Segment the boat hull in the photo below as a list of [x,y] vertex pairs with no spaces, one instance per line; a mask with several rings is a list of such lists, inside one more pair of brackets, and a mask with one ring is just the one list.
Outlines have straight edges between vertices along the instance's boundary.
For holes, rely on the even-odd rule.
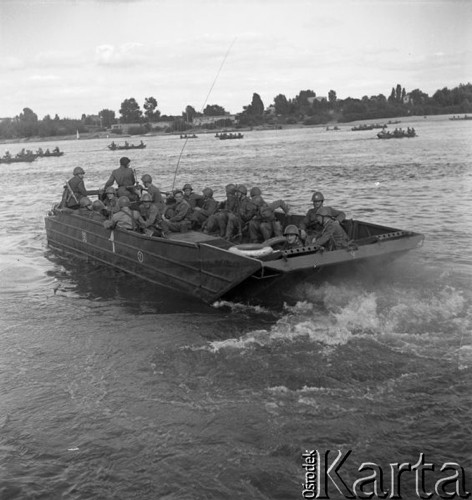
[[173,234],[169,239],[152,237],[132,231],[105,229],[101,223],[73,213],[56,210],[45,219],[47,238],[50,247],[110,266],[152,283],[194,296],[207,302],[212,302],[226,295],[244,289],[250,294],[269,289],[274,292],[282,282],[295,283],[315,278],[333,270],[348,270],[363,262],[391,259],[422,245],[424,235],[356,221],[348,221],[346,230],[357,237],[348,249],[324,251],[308,246],[291,250],[277,250],[266,256],[255,258],[229,251],[231,244],[220,238],[197,232],[179,233]]
[[196,296],[205,301],[212,302],[262,267],[260,261],[236,255],[216,247],[200,245],[194,242],[179,241],[160,238],[155,238],[134,232],[117,229],[110,231],[98,222],[73,214],[64,213],[46,217],[45,221],[48,243],[50,247],[73,254],[84,259],[99,262],[131,274],[144,280],[185,293]]

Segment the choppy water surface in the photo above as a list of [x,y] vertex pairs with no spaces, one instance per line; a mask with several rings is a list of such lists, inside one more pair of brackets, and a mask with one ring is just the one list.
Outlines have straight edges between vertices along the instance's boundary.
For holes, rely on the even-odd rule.
[[[293,300],[281,307],[223,302],[208,306],[114,272],[61,257],[47,249],[43,219],[75,165],[85,167],[87,188],[101,187],[122,154],[105,149],[111,139],[57,142],[66,154],[61,158],[38,159],[32,164],[2,165],[4,185],[0,216],[0,499],[209,499],[228,498],[281,499],[302,498],[302,452],[313,449],[353,450],[353,458],[342,473],[351,484],[361,461],[416,463],[421,452],[438,465],[451,460],[471,471],[471,339],[472,123],[431,118],[401,123],[416,127],[419,138],[381,141],[375,138],[375,131],[353,132],[346,125],[337,133],[318,128],[245,133],[244,140],[220,141],[208,133],[186,143],[175,185],[191,182],[197,191],[210,185],[222,199],[225,183],[234,182],[260,186],[266,199],[285,198],[300,214],[308,210],[313,189],[324,192],[327,204],[344,209],[348,216],[425,233],[425,245],[385,268],[334,277],[326,283],[299,285],[288,291]],[[183,142],[176,136],[144,137],[146,150],[128,153],[139,176],[148,172],[163,189],[170,189]],[[18,152],[22,143],[0,146],[0,151]],[[411,481],[406,477],[406,498],[413,498]]]

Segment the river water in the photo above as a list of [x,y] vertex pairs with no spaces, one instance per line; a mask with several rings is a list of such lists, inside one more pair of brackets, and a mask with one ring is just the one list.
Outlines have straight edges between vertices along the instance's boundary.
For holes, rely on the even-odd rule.
[[[335,277],[326,282],[296,285],[288,292],[292,300],[278,306],[220,301],[210,306],[111,271],[57,255],[47,247],[43,220],[75,166],[85,167],[87,189],[102,187],[122,153],[106,150],[111,138],[27,144],[30,149],[59,146],[66,152],[62,158],[41,158],[30,164],[1,165],[4,182],[0,216],[0,499],[301,499],[306,470],[302,466],[302,454],[311,450],[353,450],[340,475],[352,486],[362,462],[375,462],[388,471],[390,462],[416,463],[421,453],[438,467],[428,477],[430,490],[444,461],[460,464],[471,477],[472,273],[472,122],[430,117],[404,120],[400,126],[415,126],[417,139],[377,140],[375,131],[352,132],[346,124],[337,133],[320,128],[245,132],[243,140],[219,141],[211,133],[186,142],[177,174],[176,187],[191,182],[197,192],[209,185],[220,200],[229,181],[260,187],[266,200],[286,199],[299,214],[309,209],[312,190],[322,190],[327,204],[344,210],[348,216],[426,234],[425,244],[386,267]],[[184,141],[177,136],[142,137],[148,148],[128,153],[139,176],[148,172],[163,190],[170,189]],[[413,475],[404,474],[405,498],[416,498]],[[1,145],[0,152],[17,153],[24,144]],[[330,498],[344,498],[331,483]]]

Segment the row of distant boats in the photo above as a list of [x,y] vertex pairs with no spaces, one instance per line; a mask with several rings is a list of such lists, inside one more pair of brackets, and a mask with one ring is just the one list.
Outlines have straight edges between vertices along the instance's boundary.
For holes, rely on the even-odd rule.
[[9,151],[6,151],[4,155],[0,159],[0,163],[5,164],[24,162],[32,162],[38,158],[49,157],[59,157],[64,155],[64,151],[60,151],[59,147],[56,146],[52,151],[48,149],[44,150],[40,147],[35,153],[31,150],[27,150],[24,148],[18,153],[15,155],[11,155]]

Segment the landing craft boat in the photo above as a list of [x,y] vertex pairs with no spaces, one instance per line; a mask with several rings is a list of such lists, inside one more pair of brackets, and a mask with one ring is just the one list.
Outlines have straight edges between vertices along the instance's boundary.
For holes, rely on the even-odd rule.
[[380,139],[404,138],[408,138],[417,137],[416,131],[412,128],[411,130],[409,127],[407,131],[406,131],[402,129],[396,129],[392,132],[383,130],[376,135]]
[[106,147],[109,147],[107,148],[113,151],[118,150],[142,149],[146,148],[146,143],[145,145],[142,141],[141,143],[137,145],[125,143],[124,145],[118,145],[114,143],[112,143]]
[[[391,259],[422,245],[424,238],[422,234],[354,220],[343,221],[343,225],[352,242],[348,249],[319,251],[316,247],[308,246],[287,250],[280,250],[268,244],[249,248],[245,245],[236,245],[219,237],[192,231],[181,233],[172,233],[168,238],[156,237],[120,229],[106,230],[101,223],[54,207],[45,219],[48,245],[52,248],[115,268],[152,283],[188,294],[210,303],[241,288],[250,294],[252,290],[282,285],[285,280],[297,282],[317,277],[320,270],[352,269],[357,263]],[[278,214],[284,226],[288,224],[299,224],[304,216]]]

